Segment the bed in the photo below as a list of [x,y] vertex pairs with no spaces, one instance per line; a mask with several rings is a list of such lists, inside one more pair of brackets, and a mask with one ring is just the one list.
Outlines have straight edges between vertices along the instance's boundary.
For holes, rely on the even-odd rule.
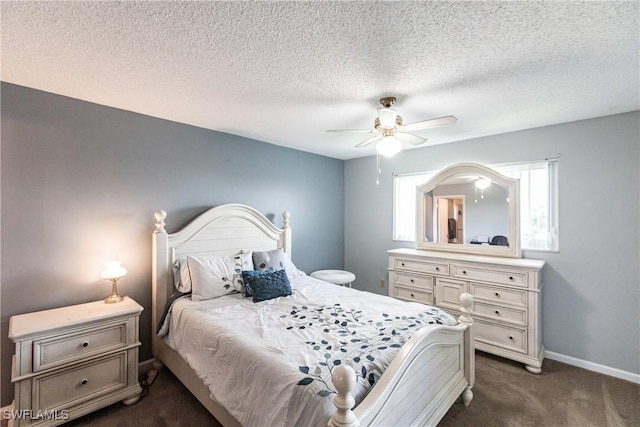
[[[291,296],[283,296],[255,303],[242,292],[202,301],[187,297],[176,299],[168,317],[165,310],[176,291],[174,283],[176,261],[201,257],[237,257],[242,253],[270,253],[280,249],[291,262],[291,231],[288,212],[284,212],[282,229],[277,227],[265,216],[247,205],[229,204],[209,209],[179,231],[170,234],[165,231],[166,211],[156,211],[152,252],[153,326],[153,353],[158,368],[166,366],[222,425],[321,425],[341,426],[374,425],[435,425],[458,399],[468,406],[473,396],[474,371],[473,322],[471,317],[472,297],[465,293],[461,298],[460,319],[454,320],[433,308],[326,283],[298,272],[292,263],[286,265],[287,272],[297,271],[290,279]],[[290,333],[302,334],[306,341],[298,343],[272,334],[279,324]],[[337,333],[339,344],[326,341],[322,332],[313,332],[312,323],[318,323],[326,332]],[[319,362],[303,352],[301,345],[320,352]],[[266,418],[264,408],[255,404],[271,405],[277,418]],[[354,348],[364,348],[375,343],[376,353],[362,350],[354,358]],[[242,322],[253,325],[262,322],[257,331],[238,326]],[[156,325],[165,323],[169,324],[161,334],[156,334]],[[229,320],[227,324],[204,326],[223,318]],[[204,334],[188,338],[194,329],[202,329]],[[367,364],[374,357],[384,368]],[[246,346],[238,353],[230,353],[236,346]],[[208,349],[200,356],[197,347]],[[265,398],[256,400],[258,390]],[[268,270],[270,276],[282,273]],[[279,385],[281,378],[290,385]],[[231,370],[229,366],[235,363],[239,366]],[[242,400],[230,396],[243,395]],[[266,341],[260,345],[262,335]]]

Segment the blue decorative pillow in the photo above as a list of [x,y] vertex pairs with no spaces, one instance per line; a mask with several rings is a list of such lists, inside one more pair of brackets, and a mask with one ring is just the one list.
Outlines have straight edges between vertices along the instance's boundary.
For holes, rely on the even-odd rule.
[[245,288],[253,297],[253,302],[259,302],[283,296],[288,296],[292,293],[290,284],[285,270],[267,270],[263,271],[242,271],[245,284]]
[[251,297],[252,295],[251,282],[253,277],[274,272],[272,268],[267,270],[242,270],[242,276],[244,284],[244,293],[245,297]]

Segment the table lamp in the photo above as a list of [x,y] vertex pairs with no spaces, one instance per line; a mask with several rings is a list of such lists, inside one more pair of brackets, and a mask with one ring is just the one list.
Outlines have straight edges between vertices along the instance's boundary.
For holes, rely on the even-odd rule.
[[104,279],[111,280],[112,284],[112,293],[109,297],[105,298],[105,303],[117,303],[123,301],[123,296],[118,294],[117,285],[119,280],[127,274],[127,270],[123,267],[119,261],[112,261],[107,264],[106,269],[102,271],[101,276]]

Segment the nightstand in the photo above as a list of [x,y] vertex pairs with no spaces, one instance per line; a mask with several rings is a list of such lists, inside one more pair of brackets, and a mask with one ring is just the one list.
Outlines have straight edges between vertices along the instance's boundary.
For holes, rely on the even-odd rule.
[[132,299],[127,297],[121,303],[107,304],[102,301],[88,303],[14,316],[10,318],[9,337],[15,344],[15,352],[12,362],[12,381],[15,387],[14,414],[14,426],[54,426],[119,401],[125,404],[134,404],[140,398],[141,388],[138,381],[139,316],[143,308]]

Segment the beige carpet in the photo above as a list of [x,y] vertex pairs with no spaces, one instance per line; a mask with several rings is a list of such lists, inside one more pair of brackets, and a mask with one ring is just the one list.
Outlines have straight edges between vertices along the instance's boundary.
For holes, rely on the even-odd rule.
[[[640,385],[595,373],[550,360],[545,360],[542,375],[534,375],[527,372],[521,364],[478,352],[476,359],[476,384],[474,388],[474,399],[468,408],[456,402],[438,426],[518,426],[609,426],[613,427],[640,426]],[[121,404],[116,404],[71,422],[67,426],[113,427],[118,426],[152,427],[173,426],[216,426],[220,425],[190,394],[168,370],[163,370],[146,394],[137,404],[128,407]]]

